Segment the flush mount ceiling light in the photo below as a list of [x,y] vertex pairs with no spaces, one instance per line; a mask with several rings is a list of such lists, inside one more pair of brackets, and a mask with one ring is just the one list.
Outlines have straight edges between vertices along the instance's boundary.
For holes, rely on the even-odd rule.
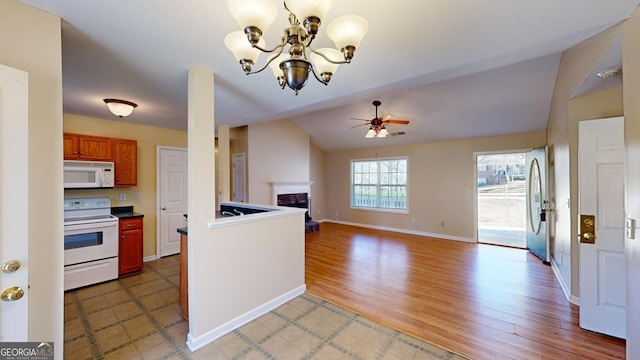
[[[327,34],[334,42],[337,49],[329,48],[314,49],[310,46],[317,34],[321,23],[334,0],[284,0],[284,8],[288,13],[289,26],[284,31],[281,42],[272,49],[266,49],[262,35],[277,16],[277,4],[275,0],[227,0],[227,5],[231,14],[237,21],[243,30],[228,34],[225,39],[225,45],[233,53],[247,75],[258,73],[270,66],[281,88],[287,86],[297,93],[306,85],[310,71],[318,81],[327,85],[340,64],[351,63],[355,50],[368,30],[368,22],[360,16],[350,15],[340,17],[332,21],[327,27]],[[253,67],[261,52],[270,54],[264,66],[253,72]]]
[[125,117],[130,115],[137,106],[138,105],[130,101],[115,99],[104,99],[104,101],[107,105],[108,109],[115,115],[121,118]]

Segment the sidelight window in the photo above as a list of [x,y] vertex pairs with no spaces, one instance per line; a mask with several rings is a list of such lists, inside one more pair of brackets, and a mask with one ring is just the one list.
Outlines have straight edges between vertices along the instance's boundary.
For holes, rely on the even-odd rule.
[[362,160],[351,160],[351,208],[377,209],[407,211],[407,158],[383,158],[385,159]]

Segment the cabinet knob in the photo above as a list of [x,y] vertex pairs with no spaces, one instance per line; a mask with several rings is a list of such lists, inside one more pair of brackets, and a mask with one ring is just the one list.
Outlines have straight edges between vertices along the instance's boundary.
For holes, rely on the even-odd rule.
[[125,237],[126,236],[122,235],[121,238],[124,239]]

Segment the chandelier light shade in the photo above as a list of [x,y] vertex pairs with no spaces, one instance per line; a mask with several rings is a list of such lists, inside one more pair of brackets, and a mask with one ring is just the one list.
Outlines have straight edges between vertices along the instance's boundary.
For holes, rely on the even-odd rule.
[[227,3],[228,8],[231,14],[236,20],[242,29],[252,26],[260,29],[266,32],[277,16],[277,5],[275,1],[271,0],[250,0],[236,1],[228,0]]
[[137,106],[137,104],[129,101],[116,99],[104,99],[104,101],[107,105],[107,106],[111,113],[121,118],[125,117],[130,115]]
[[330,8],[333,4],[333,0],[289,0],[285,1],[287,6],[291,13],[296,14],[299,19],[305,20],[314,17],[318,18],[320,22],[325,18],[326,14]]
[[354,15],[346,15],[348,16],[343,16],[336,19],[327,26],[327,34],[331,40],[335,43],[336,47],[342,51],[347,47],[352,46],[355,48],[359,47],[361,40],[368,31],[368,22],[362,17]]
[[[321,48],[316,51],[324,56],[314,53],[310,53],[310,58],[311,62],[315,65],[317,71],[320,75],[320,77],[328,83],[331,77],[337,70],[340,65],[335,62],[339,62],[342,56],[341,52],[335,49],[331,48]],[[326,59],[332,60],[334,62],[327,61]]]
[[[337,49],[314,49],[311,45],[318,32],[319,28],[334,0],[284,0],[284,8],[288,13],[289,25],[284,30],[281,42],[271,49],[266,48],[262,37],[277,15],[276,0],[227,0],[227,5],[231,14],[244,31],[232,33],[225,38],[225,45],[234,55],[247,75],[262,72],[267,66],[271,68],[281,88],[287,86],[297,94],[306,84],[311,72],[319,82],[327,85],[340,64],[350,63],[357,48],[368,30],[368,23],[363,17],[352,15],[339,17],[328,25],[327,33],[336,45]],[[253,69],[261,52],[271,54],[264,65],[256,70]],[[244,45],[240,39],[242,34]]]
[[[224,38],[225,46],[233,53],[235,57],[241,64],[245,72],[251,72],[253,65],[257,60],[261,51],[254,47],[248,42],[245,34],[241,31],[237,31],[229,34]],[[264,40],[260,39],[257,44],[264,47]]]

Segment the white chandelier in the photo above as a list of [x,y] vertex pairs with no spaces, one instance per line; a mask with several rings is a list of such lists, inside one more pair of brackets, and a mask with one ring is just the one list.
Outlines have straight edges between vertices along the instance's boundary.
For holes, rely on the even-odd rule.
[[[225,39],[225,45],[234,55],[247,75],[258,73],[270,66],[281,88],[288,86],[297,94],[305,85],[311,71],[318,81],[327,85],[340,64],[351,63],[355,50],[368,30],[368,22],[360,16],[350,15],[340,17],[332,21],[327,27],[327,34],[333,41],[338,49],[328,48],[315,49],[310,46],[317,34],[321,23],[334,0],[284,0],[284,7],[289,13],[289,27],[285,28],[281,43],[271,49],[266,49],[262,35],[276,18],[277,12],[277,0],[226,0],[229,11],[243,30],[228,34]],[[261,52],[271,54],[264,66],[253,72],[253,67]],[[288,45],[288,52],[284,51]]]

